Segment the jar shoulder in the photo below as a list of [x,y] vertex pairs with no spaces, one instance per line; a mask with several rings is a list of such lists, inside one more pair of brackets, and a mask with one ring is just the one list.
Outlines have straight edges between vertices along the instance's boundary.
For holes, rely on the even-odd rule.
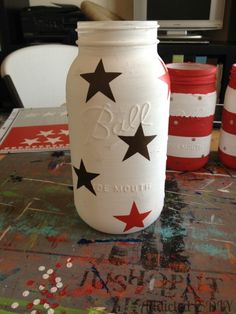
[[151,55],[137,55],[133,54],[127,55],[105,55],[87,56],[82,54],[77,56],[70,68],[69,73],[73,72],[84,71],[84,69],[96,68],[96,67],[101,61],[105,69],[109,67],[115,68],[116,67],[120,67],[128,70],[130,66],[137,70],[142,68],[144,70],[146,68],[163,68],[167,71],[164,63],[160,56],[156,53]]

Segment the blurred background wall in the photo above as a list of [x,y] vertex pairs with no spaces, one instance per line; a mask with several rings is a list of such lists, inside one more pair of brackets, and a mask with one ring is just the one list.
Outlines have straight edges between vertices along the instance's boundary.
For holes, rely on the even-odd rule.
[[[104,7],[105,7],[111,11],[112,11],[124,19],[132,19],[133,4],[133,0],[93,0],[91,1]],[[59,0],[55,1],[45,0],[30,0],[30,4],[31,6],[40,5],[53,5],[52,3],[54,2],[59,3],[70,4],[74,4],[80,7],[80,3],[84,0]]]

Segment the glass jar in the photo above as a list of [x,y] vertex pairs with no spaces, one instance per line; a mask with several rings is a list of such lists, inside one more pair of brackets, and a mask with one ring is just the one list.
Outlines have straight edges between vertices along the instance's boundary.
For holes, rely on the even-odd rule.
[[157,53],[157,21],[104,21],[100,22],[78,22],[78,39],[79,55],[70,68],[67,81],[67,101],[74,193],[75,204],[80,217],[92,227],[102,232],[119,234],[139,231],[153,223],[159,216],[163,207],[169,111],[169,78],[165,65]]
[[169,130],[167,160],[167,168],[173,170],[188,171],[197,170],[204,166],[208,161],[210,151],[212,130],[216,103],[216,66],[212,65],[195,63],[173,63],[167,65],[169,72],[171,83],[170,116],[169,121]]
[[224,104],[222,116],[222,123],[220,132],[219,147],[219,158],[224,165],[232,169],[236,169],[236,64],[232,64],[231,73],[229,80],[228,86],[227,86],[224,100]]

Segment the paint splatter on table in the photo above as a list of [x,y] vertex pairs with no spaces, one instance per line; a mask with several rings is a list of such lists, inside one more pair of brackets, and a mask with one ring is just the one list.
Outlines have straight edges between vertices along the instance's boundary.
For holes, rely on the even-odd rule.
[[116,236],[99,233],[86,225],[79,217],[74,207],[71,174],[70,155],[58,152],[53,153],[34,153],[10,154],[0,160],[1,173],[0,180],[0,313],[64,314],[69,313],[196,313],[236,313],[236,255],[235,244],[236,232],[235,228],[236,206],[236,172],[221,167],[214,155],[206,168],[196,172],[167,172],[165,206],[161,216],[154,224],[144,231],[129,235]]

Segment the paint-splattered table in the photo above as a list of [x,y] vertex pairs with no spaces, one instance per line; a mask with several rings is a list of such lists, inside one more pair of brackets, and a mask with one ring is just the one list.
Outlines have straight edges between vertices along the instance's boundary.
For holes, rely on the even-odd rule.
[[235,227],[236,207],[236,172],[226,169],[219,165],[215,156],[211,156],[211,161],[206,168],[196,172],[167,172],[165,205],[160,219],[146,230],[131,235],[117,236],[103,234],[89,228],[79,217],[74,207],[69,153],[21,153],[1,156],[0,170],[0,313],[55,313],[59,314],[74,313],[186,313],[236,313],[236,254],[235,245],[236,231]]

